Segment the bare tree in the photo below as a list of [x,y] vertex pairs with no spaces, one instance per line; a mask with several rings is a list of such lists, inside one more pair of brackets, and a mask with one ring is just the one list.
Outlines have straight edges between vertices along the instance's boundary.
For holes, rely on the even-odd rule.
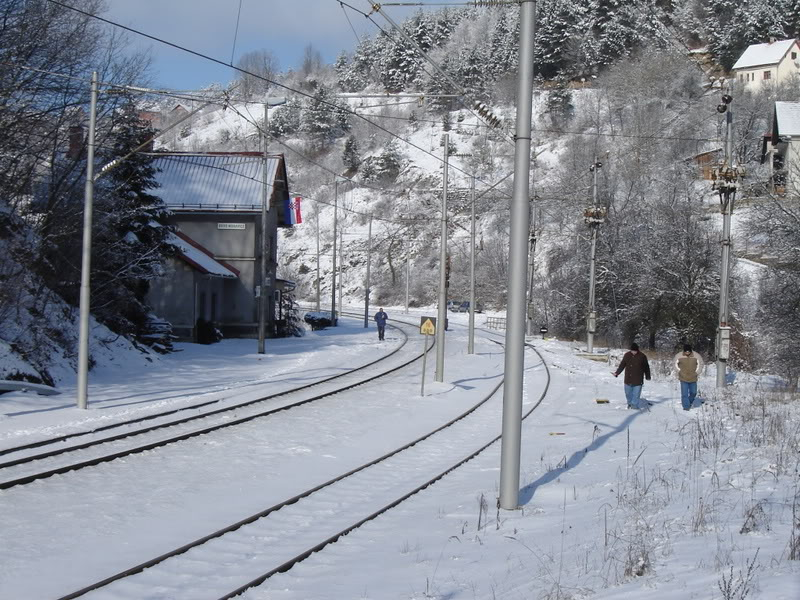
[[238,80],[240,85],[239,90],[243,97],[252,98],[268,94],[269,90],[279,71],[279,64],[277,59],[270,50],[261,49],[249,52],[243,55],[235,65],[246,73],[240,73]]
[[307,77],[308,76],[321,70],[323,63],[322,57],[320,52],[310,44],[305,47],[301,70],[301,74]]

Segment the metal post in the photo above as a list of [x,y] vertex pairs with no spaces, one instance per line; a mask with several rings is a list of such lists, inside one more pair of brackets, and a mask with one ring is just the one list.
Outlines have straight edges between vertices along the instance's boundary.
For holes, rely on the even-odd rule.
[[342,295],[343,291],[343,230],[339,229],[339,256],[338,293],[338,302],[340,314],[343,309]]
[[367,253],[367,262],[365,282],[365,299],[364,322],[364,328],[369,328],[369,312],[370,292],[371,278],[370,280],[371,258],[371,242],[372,220],[372,213],[370,215],[368,230]]
[[87,144],[87,157],[83,236],[79,314],[79,336],[77,386],[77,408],[86,410],[88,402],[89,323],[90,313],[90,279],[91,259],[94,176],[94,164],[96,117],[96,112],[98,93],[98,75],[96,71],[92,73],[89,124]]
[[406,281],[405,310],[405,314],[408,314],[409,310],[409,293],[410,271],[410,241],[406,239]]
[[262,195],[261,220],[261,240],[260,289],[258,307],[259,322],[258,327],[258,354],[265,354],[265,335],[267,304],[267,279],[268,255],[267,230],[269,193],[267,179],[268,175],[268,144],[267,140],[268,120],[268,104],[264,103],[263,107],[264,113],[264,128],[262,144],[263,150]]
[[524,350],[526,291],[526,273],[529,227],[529,187],[532,117],[534,34],[536,4],[534,0],[522,0],[520,12],[521,29],[518,79],[514,182],[510,219],[507,322],[505,352],[505,383],[504,387],[499,506],[504,509],[514,509],[518,506],[519,494],[522,398],[524,378]]
[[267,98],[263,104],[264,116],[264,126],[262,134],[263,159],[262,186],[261,229],[261,242],[260,289],[258,303],[258,354],[265,354],[265,335],[267,316],[268,263],[270,262],[270,252],[268,246],[268,214],[270,210],[270,187],[268,183],[268,168],[269,164],[268,153],[269,132],[268,127],[269,108],[285,104],[286,98]]
[[587,318],[587,353],[593,353],[593,344],[595,321],[595,279],[596,255],[597,227],[594,225],[591,226],[590,275],[589,290],[589,312]]
[[591,220],[589,223],[591,234],[590,266],[589,281],[589,302],[587,319],[586,323],[587,329],[587,353],[593,353],[593,344],[596,316],[595,310],[596,246],[598,230],[598,223],[594,220],[597,216],[596,212],[597,206],[597,175],[601,164],[596,157],[591,167],[593,175],[592,209]]
[[422,335],[423,343],[423,359],[422,368],[421,387],[421,391],[420,396],[424,396],[426,370],[427,354],[427,335]]
[[333,220],[333,239],[332,262],[332,275],[331,298],[331,320],[332,326],[337,326],[336,309],[336,281],[337,259],[337,230],[338,208],[338,177],[335,181],[334,217]]
[[475,246],[476,230],[475,199],[475,177],[472,175],[470,186],[471,208],[471,234],[470,257],[470,301],[468,336],[468,354],[474,354],[474,335],[476,298],[475,297],[475,266],[476,250]]
[[441,207],[440,260],[440,270],[437,319],[438,323],[436,330],[436,359],[435,382],[444,382],[445,327],[447,316],[447,284],[446,277],[448,225],[447,216],[448,169],[449,155],[449,135],[445,133],[443,137],[444,146],[443,181],[443,187]]
[[534,219],[532,228],[530,233],[529,248],[529,262],[528,269],[529,273],[528,286],[527,323],[527,335],[532,337],[535,333],[534,328],[534,316],[533,303],[535,266],[534,262],[536,242],[536,224]]
[[319,206],[317,203],[315,212],[316,218],[316,311],[320,312],[321,308],[320,277],[320,242],[319,219]]
[[[735,187],[735,183],[726,182],[721,192],[723,223],[720,294],[719,321],[717,340],[717,361],[716,388],[722,388],[726,387],[726,379],[727,357],[722,349],[723,341],[722,342],[723,331],[729,327],[729,281],[731,234],[731,225]],[[726,121],[725,167],[731,172],[733,168],[732,143],[732,135],[733,117],[731,107],[728,103]]]

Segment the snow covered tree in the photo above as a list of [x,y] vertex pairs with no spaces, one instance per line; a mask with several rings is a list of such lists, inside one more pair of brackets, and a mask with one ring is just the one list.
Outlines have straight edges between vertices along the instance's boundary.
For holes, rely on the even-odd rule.
[[336,99],[332,91],[323,84],[317,84],[313,99],[308,101],[301,115],[301,130],[311,136],[315,143],[319,145],[328,143],[341,136],[349,130],[348,114]]
[[357,140],[355,136],[350,135],[345,142],[342,159],[342,163],[347,170],[357,171],[361,161]]
[[93,262],[93,305],[95,315],[115,331],[128,334],[140,333],[145,326],[148,309],[144,301],[151,280],[162,275],[165,257],[174,251],[167,241],[169,230],[166,222],[168,211],[159,197],[153,194],[157,187],[152,158],[140,152],[126,156],[154,136],[155,132],[149,123],[140,119],[135,103],[131,100],[122,106],[116,115],[112,135],[112,144],[107,151],[98,153],[98,158],[105,162],[121,160],[106,176],[98,181],[96,196],[95,258]]
[[270,135],[277,137],[283,137],[295,134],[300,130],[301,124],[301,111],[299,106],[294,102],[275,107],[269,120],[269,127]]
[[762,0],[710,0],[705,8],[704,26],[709,48],[723,67],[730,69],[749,44],[769,42],[770,37],[785,38],[791,28],[790,20],[797,14],[789,12],[791,3],[787,0],[768,1]]

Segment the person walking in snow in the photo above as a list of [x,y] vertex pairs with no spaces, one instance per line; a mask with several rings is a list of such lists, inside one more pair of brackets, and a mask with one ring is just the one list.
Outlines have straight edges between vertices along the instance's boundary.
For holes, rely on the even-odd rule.
[[645,354],[640,351],[637,344],[633,342],[629,351],[625,353],[616,371],[611,373],[616,377],[624,370],[625,371],[624,382],[624,388],[628,409],[638,409],[644,379],[651,380],[651,375],[648,360]]
[[691,345],[685,344],[683,348],[683,352],[676,354],[674,361],[674,367],[680,382],[681,392],[681,401],[683,410],[689,411],[697,395],[697,383],[698,377],[703,369],[703,360],[699,353],[693,351]]
[[385,313],[382,307],[381,307],[378,312],[374,315],[374,319],[377,325],[378,331],[378,337],[379,341],[383,341],[385,332],[386,323],[388,320],[388,316],[386,312]]

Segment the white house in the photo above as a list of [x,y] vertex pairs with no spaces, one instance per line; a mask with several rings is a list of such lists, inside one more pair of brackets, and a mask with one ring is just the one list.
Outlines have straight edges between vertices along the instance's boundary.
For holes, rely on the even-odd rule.
[[789,189],[800,192],[800,102],[776,101],[775,106],[771,137],[772,143],[772,157],[773,179],[777,191]]
[[754,91],[765,85],[776,85],[782,82],[788,81],[791,77],[800,75],[800,43],[795,39],[789,39],[766,43],[750,45],[733,66],[732,71],[737,82]]

